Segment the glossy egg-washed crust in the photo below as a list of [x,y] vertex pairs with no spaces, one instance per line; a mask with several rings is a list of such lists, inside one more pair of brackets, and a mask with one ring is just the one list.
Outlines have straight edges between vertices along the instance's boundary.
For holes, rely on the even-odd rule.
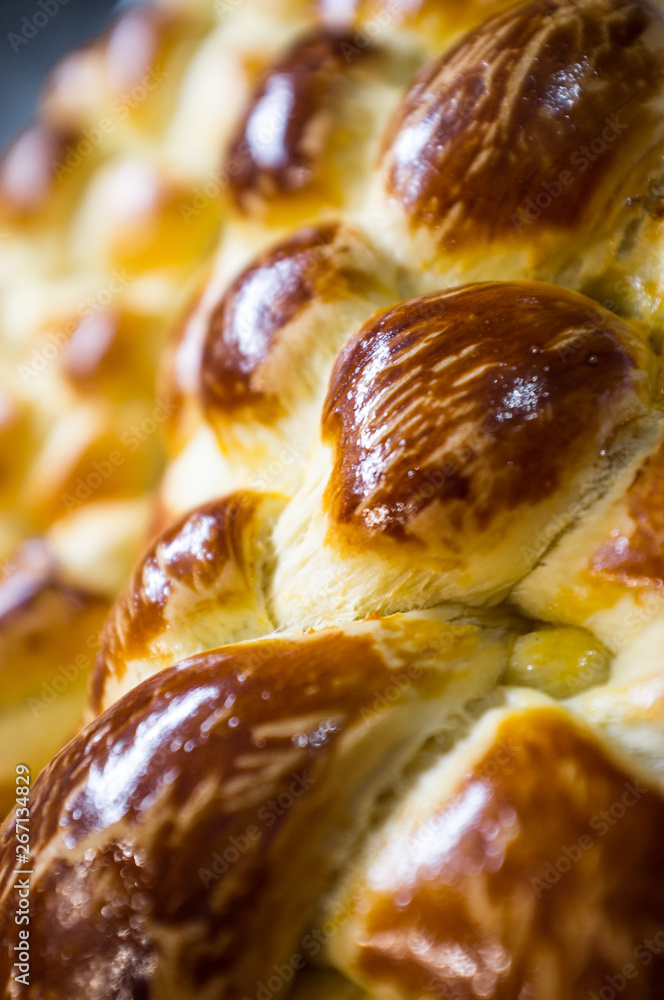
[[[128,297],[72,325],[44,384],[8,394],[28,437],[38,426],[40,457],[25,510],[48,535],[67,491],[105,460],[135,396],[151,402],[155,353],[203,264],[210,278],[174,353],[190,365],[176,401],[160,397],[178,449],[207,434],[209,468],[184,466],[195,499],[199,481],[229,482],[183,508],[161,487],[158,521],[167,525],[138,561],[104,626],[91,687],[91,721],[37,778],[30,800],[30,986],[16,984],[16,847],[22,812],[0,830],[0,994],[46,1000],[264,1000],[286,994],[309,961],[337,967],[374,1000],[579,1000],[613,991],[628,1000],[659,1000],[664,976],[664,809],[659,742],[632,740],[633,731],[664,726],[661,671],[621,650],[621,669],[585,670],[597,637],[518,618],[514,604],[546,622],[585,625],[576,577],[528,596],[559,550],[602,502],[602,537],[583,547],[584,571],[619,602],[662,586],[662,481],[660,232],[664,93],[664,12],[655,0],[470,0],[248,0],[226,4],[170,2],[122,15],[105,37],[65,60],[46,87],[38,118],[0,162],[0,253],[1,335],[17,367],[78,302],[43,308],[24,342],[11,287],[29,257],[41,275],[23,291],[37,307],[58,275],[130,268]],[[71,582],[47,554],[0,586],[0,645],[8,655],[3,710],[52,677],[54,651],[95,650],[106,599]],[[599,289],[624,276],[641,251],[648,257],[647,297],[617,293],[621,317],[572,290],[525,279],[545,277],[581,291],[580,257]],[[156,430],[97,488],[113,501],[155,485]],[[73,412],[86,424],[103,411],[99,427],[74,455],[50,460]],[[507,710],[487,742],[490,707],[527,697],[499,686],[520,677],[541,690],[527,709]],[[94,143],[108,107],[148,80],[156,83]],[[507,609],[474,612],[441,602],[501,601],[515,582]],[[275,486],[287,442],[294,443],[298,475]],[[57,708],[68,726],[73,691],[89,667],[86,659]],[[313,631],[308,610],[326,606],[334,627]],[[579,694],[563,712],[551,698],[560,691]],[[0,791],[16,762],[6,744]],[[75,169],[64,168],[85,141],[92,147]],[[543,669],[530,647],[556,651]],[[220,252],[207,261],[224,215]]]
[[[257,637],[273,630],[264,606],[261,576],[265,553],[260,551],[259,536],[266,533],[270,524],[270,508],[275,502],[268,496],[243,491],[197,508],[161,534],[139,562],[107,620],[102,635],[91,687],[91,706],[97,713],[117,698],[120,692],[135,685],[139,669],[136,660],[142,663],[142,675],[147,676],[199,651],[236,640]],[[114,685],[112,696],[106,690],[111,679]],[[203,622],[209,623],[206,635]]]
[[325,493],[331,516],[336,522],[360,525],[365,535],[404,535],[424,507],[437,502],[442,512],[429,546],[454,551],[455,541],[486,531],[494,520],[565,491],[566,482],[605,447],[622,424],[646,413],[652,363],[639,338],[627,324],[575,294],[543,284],[523,282],[476,285],[433,294],[404,302],[377,315],[348,342],[336,361],[322,415],[323,438],[334,444],[334,467]]
[[344,51],[352,49],[352,35],[347,32],[322,29],[297,43],[288,55],[267,73],[255,92],[251,105],[230,147],[228,162],[231,190],[239,206],[247,212],[259,210],[261,204],[281,195],[292,195],[317,184],[329,145],[330,133],[334,125],[334,101],[346,79],[349,60]]
[[[335,220],[302,229],[262,255],[236,278],[212,313],[206,328],[200,376],[201,400],[211,422],[220,417],[236,419],[253,416],[268,424],[281,414],[299,369],[308,367],[311,354],[320,346],[315,343],[315,309],[334,301],[343,304],[354,297],[374,295],[382,290],[381,275],[376,273],[377,258],[359,232]],[[290,343],[289,331],[296,321],[308,323],[312,330],[312,337]],[[282,378],[271,377],[271,365],[281,352]]]
[[[496,632],[488,641],[476,628],[405,616],[307,635],[283,636],[210,651],[163,671],[132,690],[65,749],[42,775],[32,793],[31,849],[35,867],[31,882],[35,909],[31,922],[35,996],[80,998],[250,995],[273,964],[288,961],[314,914],[315,903],[351,846],[374,795],[391,782],[400,764],[453,707],[461,705],[477,683],[469,667],[485,649],[491,664],[483,677],[487,687],[494,683],[507,653],[507,641]],[[12,916],[13,869],[5,865],[0,878],[1,921],[0,981],[6,985],[19,930]],[[2,856],[13,853],[17,829],[10,823],[3,829]],[[75,969],[62,957],[76,954]]]
[[559,709],[543,708],[508,715],[500,722],[489,745],[469,757],[466,774],[446,799],[427,801],[424,815],[418,813],[417,793],[374,853],[366,881],[348,887],[354,911],[334,947],[367,987],[393,988],[403,998],[436,997],[506,1000],[524,996],[557,996],[580,1000],[600,992],[622,967],[631,967],[622,987],[633,1000],[658,997],[664,976],[664,916],[661,899],[664,864],[659,844],[664,826],[664,800],[661,789],[635,776],[609,757],[596,739]]
[[[443,250],[451,252],[472,243],[487,244],[513,238],[538,237],[541,227],[567,232],[592,229],[615,214],[625,196],[624,182],[634,183],[635,175],[654,166],[645,156],[656,149],[661,159],[661,92],[664,75],[664,15],[659,4],[614,0],[576,5],[555,0],[536,0],[504,12],[428,67],[401,104],[385,143],[383,162],[387,194],[402,206],[412,227],[430,229]],[[541,196],[551,195],[538,213]]]

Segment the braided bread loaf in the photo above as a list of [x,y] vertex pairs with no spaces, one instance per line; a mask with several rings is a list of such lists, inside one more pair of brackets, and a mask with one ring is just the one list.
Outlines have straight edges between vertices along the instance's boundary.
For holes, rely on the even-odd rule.
[[[664,630],[664,427],[661,368],[664,9],[657,0],[469,0],[244,0],[229,2],[161,3],[126,13],[104,39],[64,61],[45,90],[38,123],[10,148],[0,171],[0,195],[9,235],[0,248],[9,425],[27,441],[21,468],[11,461],[2,533],[6,552],[23,543],[0,590],[0,639],[15,686],[4,695],[7,772],[12,778],[29,695],[62,657],[96,649],[86,724],[40,773],[30,796],[0,828],[0,981],[5,996],[42,1000],[271,1000],[275,997],[395,1000],[655,1000],[664,996],[664,682],[659,643]],[[127,285],[71,327],[43,376],[20,376],[58,318],[77,312],[76,295],[127,274]],[[51,753],[76,729],[80,701],[73,687],[53,704]],[[39,722],[21,745],[34,772],[47,754]]]

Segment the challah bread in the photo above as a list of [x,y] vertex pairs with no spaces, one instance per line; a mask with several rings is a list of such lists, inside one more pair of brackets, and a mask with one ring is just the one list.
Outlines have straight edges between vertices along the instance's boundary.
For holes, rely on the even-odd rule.
[[315,429],[335,356],[346,338],[379,307],[395,299],[397,278],[392,264],[376,252],[359,228],[331,220],[298,230],[263,253],[224,287],[223,274],[214,276],[186,318],[164,378],[168,395],[183,400],[174,421],[180,452],[168,468],[161,490],[161,504],[171,517],[233,488],[270,489],[292,494],[299,485],[315,439]]
[[[204,411],[236,476],[248,465],[247,478],[255,474],[283,449],[294,449],[298,460],[286,468],[300,471],[313,444],[306,436],[314,428],[334,359],[344,340],[380,306],[395,298],[387,261],[383,263],[358,231],[332,222],[301,230],[242,273],[229,288],[209,320],[201,361],[201,392]],[[311,404],[311,417],[305,416],[307,404]]]
[[358,120],[358,101],[345,91],[362,83],[353,79],[362,69],[362,63],[379,58],[372,45],[350,60],[345,54],[352,44],[352,36],[346,32],[322,29],[298,40],[283,60],[278,60],[265,76],[254,93],[248,109],[231,143],[228,156],[229,190],[238,209],[250,216],[267,214],[278,224],[281,209],[288,213],[288,221],[302,213],[310,216],[312,201],[315,211],[322,205],[336,206],[347,199],[349,182],[367,176],[368,161],[355,160],[356,151],[362,148],[367,126],[373,123],[369,113]]
[[[155,370],[170,327],[188,297],[187,277],[197,272],[220,217],[212,200],[197,227],[181,218],[179,201],[191,195],[179,164],[169,168],[157,153],[189,61],[213,19],[155,7],[123,14],[105,38],[66,58],[47,85],[36,123],[17,138],[0,163],[0,337],[3,357],[2,455],[3,485],[0,542],[3,574],[10,586],[22,541],[41,536],[62,586],[92,594],[101,603],[116,595],[144,541],[153,516],[151,497],[163,464],[162,427],[173,412],[172,400],[155,394]],[[12,654],[11,668],[33,678],[31,648],[40,662],[39,677],[26,682],[24,708],[7,695],[8,741],[14,752],[37,770],[81,724],[85,706],[85,681],[98,644],[99,621],[92,628],[83,602],[79,624],[71,602],[64,617],[82,647],[71,654],[56,617],[13,618],[2,625],[9,643],[24,651],[23,664]],[[73,670],[75,652],[85,659],[77,680],[34,715],[26,702],[42,698],[42,685],[61,684],[61,670]],[[58,713],[68,701],[66,728]]]
[[[46,83],[40,107],[42,118],[52,126],[74,132],[94,125],[109,112],[121,107],[125,112],[119,120],[117,130],[108,133],[115,148],[122,149],[133,139],[140,141],[146,131],[155,135],[170,123],[173,106],[180,94],[182,80],[197,43],[201,41],[213,22],[202,5],[194,12],[194,4],[186,5],[163,4],[128,8],[116,19],[102,37],[71,53],[59,62]],[[143,86],[145,93],[135,92],[132,99],[131,89]],[[164,86],[153,86],[157,81]]]
[[[17,981],[15,963],[25,941],[15,920],[18,812],[0,829],[0,993],[31,998],[324,1000],[608,1000],[607,988],[630,1000],[659,1000],[664,969],[664,893],[658,856],[664,817],[660,580],[662,110],[664,14],[656,0],[540,0],[523,4],[410,0],[174,0],[123,14],[115,28],[55,71],[34,128],[9,153],[0,172],[0,207],[8,238],[0,242],[0,328],[9,418],[28,443],[24,467],[12,466],[0,530],[7,551],[37,532],[48,568],[26,627],[10,614],[6,639],[18,675],[38,634],[45,654],[25,689],[8,688],[6,719],[22,728],[27,687],[50,675],[60,651],[99,645],[97,620],[120,589],[103,629],[91,685],[87,724],[36,779],[30,800],[30,983]],[[66,512],[61,497],[109,458],[118,435],[127,461]],[[77,315],[41,376],[22,381],[18,367]],[[22,753],[35,778],[44,756],[39,732],[8,748],[8,776]],[[62,164],[86,136],[93,149],[56,185],[47,164]],[[93,141],[106,108],[136,101],[99,144]],[[94,297],[110,276],[131,275],[108,303]],[[53,703],[53,716],[75,720],[64,697]]]
[[[639,235],[638,226],[656,202],[662,155],[661,109],[664,83],[664,13],[658,3],[636,5],[622,0],[593,0],[582,4],[544,0],[511,8],[487,22],[426,68],[402,101],[385,141],[379,171],[377,208],[384,231],[387,222],[393,249],[409,267],[415,257],[423,280],[437,286],[475,278],[543,277],[582,289],[588,281],[598,282],[606,268],[620,270],[616,261]],[[639,306],[638,276],[627,269],[631,308]]]
[[664,812],[663,791],[628,761],[620,758],[572,715],[551,703],[524,705],[518,696],[515,705],[490,711],[458,747],[427,771],[403,798],[390,820],[372,839],[353,873],[329,904],[330,915],[343,910],[347,917],[327,944],[333,961],[377,997],[560,997],[581,1000],[615,978],[615,970],[632,967],[633,997],[657,997],[663,978],[661,901],[662,863],[660,846]]
[[448,600],[499,600],[542,554],[549,526],[610,473],[611,454],[647,413],[652,364],[646,349],[630,327],[578,295],[538,283],[487,283],[438,293],[402,303],[373,317],[347,344],[336,361],[322,415],[322,448],[305,487],[295,496],[275,530],[274,610],[280,623],[291,625],[408,607],[426,606]]
[[116,603],[102,633],[92,691],[92,707],[99,712],[142,679],[193,654],[233,642],[262,636],[274,630],[266,606],[265,572],[270,555],[267,541],[281,503],[269,495],[243,492],[197,508],[160,536],[141,560]]
[[[664,16],[658,6],[611,2],[522,4],[489,21],[450,50],[450,35],[441,57],[404,97],[384,91],[380,107],[393,106],[391,126],[369,95],[379,71],[371,66],[372,83],[362,80],[362,116],[370,106],[374,119],[363,143],[378,153],[380,168],[370,172],[375,190],[367,202],[366,169],[359,169],[346,150],[340,164],[328,152],[317,167],[326,174],[322,191],[313,166],[302,173],[297,143],[302,113],[289,118],[284,108],[305,100],[320,139],[330,118],[330,96],[307,87],[305,68],[291,72],[290,63],[274,65],[275,92],[272,96],[269,72],[255,91],[224,169],[230,219],[220,249],[220,270],[228,271],[228,259],[252,257],[249,247],[263,250],[266,231],[251,223],[257,215],[278,234],[283,212],[298,220],[300,199],[314,218],[338,208],[362,220],[373,241],[403,266],[398,287],[411,294],[476,279],[542,278],[587,291],[609,307],[659,323],[659,238],[658,187],[663,139],[657,125],[664,57]],[[230,469],[215,452],[209,435],[198,427],[172,479],[189,478],[196,465],[218,464],[217,476],[208,476],[209,488],[245,486],[235,478],[243,458]],[[418,5],[401,4],[375,21],[376,46],[395,42],[393,33]],[[174,515],[211,497],[205,493],[184,496],[167,480],[165,505]],[[359,50],[336,36],[347,57],[335,61],[336,72],[352,75]],[[454,88],[459,80],[475,81],[484,101],[479,112],[470,92],[465,100]],[[257,157],[279,165],[272,178],[246,165]],[[337,201],[329,196],[329,173],[344,180]],[[497,177],[509,190],[509,197],[498,196],[494,190]],[[451,230],[442,244],[443,218],[449,210]],[[422,46],[405,47],[421,63]],[[320,161],[327,147],[321,139],[316,148]],[[281,444],[263,465],[277,462]],[[247,129],[256,119],[256,133],[247,139]],[[400,65],[392,49],[392,74]],[[286,184],[288,171],[300,180]],[[366,12],[357,12],[359,31]],[[336,27],[344,22],[337,9]],[[384,146],[377,152],[376,133]]]
[[553,547],[539,567],[516,587],[514,597],[519,604],[536,617],[585,625],[591,628],[613,649],[619,650],[637,636],[640,630],[660,614],[663,581],[660,495],[664,474],[664,457],[658,428],[656,434],[646,434],[639,461],[622,469],[613,488]]
[[[3,478],[0,548],[3,582],[11,586],[23,541],[39,538],[63,588],[90,595],[105,607],[116,594],[144,540],[153,517],[150,493],[163,465],[160,432],[171,410],[168,399],[154,399],[154,356],[164,341],[164,313],[146,284],[123,289],[118,279],[97,299],[96,282],[88,276],[81,280],[28,280],[2,295],[3,356],[8,388],[0,450]],[[80,725],[85,708],[85,682],[97,648],[101,617],[93,625],[86,616],[86,602],[80,604],[81,620],[76,623],[76,602],[68,606],[65,619],[82,648],[73,650],[60,632],[58,616],[29,616],[20,627],[16,616],[2,625],[8,640],[24,651],[22,662],[12,655],[12,668],[28,678],[33,676],[33,653],[41,661],[39,680],[26,685],[26,698],[42,699],[42,685],[62,684],[61,670],[77,672],[78,682],[56,696],[37,715],[26,706],[9,744],[15,753],[39,768]],[[67,730],[59,723],[60,702],[69,701]],[[79,652],[84,666],[73,666]],[[22,339],[31,327],[35,336]],[[14,713],[16,702],[6,702]]]
[[[424,739],[475,699],[489,693],[507,662],[508,646],[505,629],[448,624],[442,615],[424,613],[364,622],[315,633],[278,636],[209,651],[165,670],[135,687],[63,750],[39,779],[32,796],[33,897],[38,910],[31,919],[31,945],[40,957],[32,972],[35,995],[98,998],[111,996],[240,996],[253,994],[257,982],[290,958],[314,914],[315,904],[368,820],[373,801]],[[0,981],[9,991],[11,947],[18,942],[18,928],[7,915],[3,923]],[[5,908],[13,890],[14,870],[5,864],[0,877],[0,900]],[[3,834],[3,858],[13,851],[14,826],[8,823]],[[237,866],[214,851],[223,843],[237,851]]]

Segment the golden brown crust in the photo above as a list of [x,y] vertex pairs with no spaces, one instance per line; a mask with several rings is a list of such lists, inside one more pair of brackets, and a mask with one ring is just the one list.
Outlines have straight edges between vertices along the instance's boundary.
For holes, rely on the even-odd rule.
[[641,400],[646,356],[630,326],[580,295],[538,283],[485,283],[433,294],[402,303],[377,315],[348,342],[335,365],[323,414],[323,436],[334,445],[334,467],[325,496],[335,522],[356,525],[366,537],[405,536],[420,511],[437,501],[441,511],[438,540],[454,553],[460,534],[485,532],[497,518],[520,507],[527,510],[564,489],[575,471],[598,458],[621,423],[644,412]]
[[6,390],[5,386],[0,386],[0,503],[6,511],[17,508],[17,503],[32,456],[36,435],[34,415],[25,400],[16,398],[14,394]]
[[[162,533],[142,558],[117,601],[103,631],[92,683],[91,701],[94,712],[101,712],[114,698],[113,685],[132,686],[142,678],[140,673],[132,674],[131,661],[145,661],[154,672],[200,650],[202,641],[212,648],[230,637],[243,638],[271,631],[270,621],[258,601],[257,585],[259,553],[256,543],[259,510],[267,507],[271,498],[246,491],[237,493],[194,509]],[[247,635],[234,636],[230,622],[237,613]],[[208,632],[210,618],[216,631]]]
[[124,131],[138,120],[152,128],[163,122],[171,109],[166,97],[175,84],[179,65],[177,50],[182,49],[201,31],[194,21],[172,11],[145,6],[126,11],[120,15],[102,37],[69,54],[58,63],[49,78],[40,102],[39,119],[16,138],[5,154],[0,165],[0,211],[7,213],[12,220],[28,221],[41,210],[69,203],[68,197],[77,198],[105,151],[116,148]]
[[[642,632],[646,650],[649,646],[646,637],[652,627],[656,632],[661,620],[664,585],[664,523],[662,519],[664,452],[662,422],[657,418],[644,424],[644,431],[633,453],[626,452],[619,464],[616,481],[606,495],[599,497],[567,532],[563,533],[541,564],[516,587],[511,599],[529,615],[550,621],[582,624],[593,631],[614,652],[622,651],[620,673],[629,661],[637,672],[642,665],[642,651],[632,644]],[[645,720],[648,710],[645,696],[637,695]],[[653,652],[660,642],[653,633]],[[658,673],[656,659],[652,664],[652,674]]]
[[290,196],[311,188],[318,183],[324,166],[329,136],[333,125],[332,110],[341,87],[349,72],[350,62],[345,50],[353,50],[352,35],[343,31],[321,29],[300,40],[283,59],[270,69],[258,86],[230,147],[226,163],[232,195],[239,208],[250,213],[261,203],[282,196]]
[[[10,348],[8,386],[23,378],[12,413],[0,413],[0,439],[13,421],[32,456],[23,476],[15,440],[3,451],[11,513],[0,516],[0,547],[39,524],[75,578],[115,590],[144,523],[158,463],[155,426],[170,417],[176,438],[153,520],[165,529],[143,558],[108,619],[92,688],[95,722],[58,756],[36,785],[31,803],[31,988],[37,1000],[264,1000],[296,985],[291,974],[274,988],[269,977],[302,954],[302,939],[370,836],[378,868],[397,815],[426,839],[399,837],[382,887],[361,888],[348,941],[353,973],[380,1000],[589,1000],[656,933],[664,956],[664,863],[656,856],[664,824],[664,798],[652,781],[601,835],[591,823],[635,782],[631,768],[562,711],[530,711],[493,728],[466,765],[476,728],[509,713],[486,711],[494,704],[548,704],[584,690],[567,705],[656,770],[664,760],[664,682],[656,651],[664,629],[659,606],[646,667],[643,644],[615,657],[580,631],[512,617],[516,585],[597,514],[577,550],[600,606],[643,602],[664,582],[664,445],[626,490],[640,461],[660,446],[661,404],[654,391],[659,314],[649,336],[571,292],[538,284],[486,284],[400,300],[464,280],[542,276],[611,301],[623,316],[651,316],[661,297],[659,177],[664,149],[664,16],[657,0],[531,0],[488,23],[506,0],[156,0],[122,15],[108,33],[59,65],[41,102],[39,120],[0,166],[0,205],[13,229],[0,251],[0,340]],[[32,712],[28,695],[59,659],[75,659],[55,714],[33,716],[55,749],[78,727],[78,687],[105,602],[67,583],[38,552],[33,568],[0,583],[0,804],[19,758],[38,771],[47,757],[13,739]],[[14,996],[16,865],[17,822],[0,829],[0,995]],[[159,337],[203,273],[209,277],[171,362],[175,396],[147,415]],[[664,966],[650,957],[618,992],[633,1000],[658,997]],[[595,842],[549,886],[546,873],[588,827]],[[50,353],[52,364],[39,383],[12,362]],[[77,311],[86,317],[46,352],[50,334]],[[455,30],[481,21],[484,27],[441,56]],[[421,745],[435,736],[454,749],[431,762]],[[409,813],[412,792],[431,777],[434,794]],[[571,561],[562,559],[571,604],[581,604]],[[538,690],[508,694],[500,684],[532,684]],[[437,61],[408,86],[429,51]],[[246,485],[284,495],[226,492]],[[506,601],[498,611],[468,609]]]
[[[557,709],[542,708],[508,717],[497,729],[494,743],[459,783],[452,797],[437,805],[432,801],[420,826],[415,808],[374,863],[354,900],[362,925],[352,924],[349,935],[356,944],[352,968],[363,984],[394,988],[400,998],[455,996],[476,1000],[489,996],[498,1000],[510,1000],[517,996],[544,996],[555,982],[553,996],[584,1000],[605,988],[613,976],[622,976],[622,995],[635,1000],[658,997],[664,971],[664,863],[661,850],[664,810],[663,793],[614,762],[597,740]],[[629,964],[635,974],[622,974]]]
[[384,158],[387,192],[401,203],[413,227],[432,230],[439,245],[451,253],[463,246],[538,235],[542,227],[567,232],[594,226],[619,209],[627,177],[643,179],[643,154],[661,141],[660,112],[648,104],[664,85],[664,17],[659,5],[645,0],[594,0],[581,4],[567,0],[532,0],[490,20],[427,69],[406,96],[387,137]]
[[[201,369],[201,394],[206,410],[235,415],[241,410],[249,410],[266,421],[280,414],[282,387],[266,380],[265,366],[277,346],[288,347],[283,341],[288,327],[312,305],[364,295],[379,288],[379,278],[359,266],[351,257],[357,237],[353,230],[336,222],[325,222],[299,231],[260,257],[234,281],[211,316],[204,345]],[[294,380],[298,357],[288,367],[289,382]]]
[[624,498],[627,513],[631,521],[631,532],[627,535],[625,530],[612,532],[610,537],[590,555],[588,564],[591,575],[619,582],[631,587],[664,587],[664,444],[656,453],[647,459],[637,473]]
[[219,226],[219,207],[216,199],[208,199],[203,209],[189,216],[183,209],[191,190],[189,184],[174,171],[166,171],[156,158],[133,152],[129,155],[108,160],[87,188],[72,229],[72,253],[79,264],[94,262],[101,267],[125,266],[137,277],[142,272],[168,267],[189,268],[193,260],[204,259]]
[[[442,654],[423,660],[407,624],[387,621],[359,624],[346,633],[339,630],[263,640],[211,651],[160,673],[131,691],[59,754],[32,789],[30,946],[40,959],[33,964],[32,987],[46,997],[66,990],[70,1000],[131,996],[202,995],[216,983],[217,995],[235,999],[252,995],[257,981],[297,951],[314,903],[348,848],[367,803],[439,720],[452,693],[454,669],[444,669],[444,658],[453,659],[454,638],[443,625],[437,632]],[[9,822],[0,836],[0,939],[0,986],[7,988],[18,932],[11,911],[15,863],[15,826]]]
[[[135,436],[132,424],[119,432],[120,420],[116,423],[105,405],[96,410],[93,400],[91,404],[80,404],[77,412],[66,414],[52,428],[24,482],[23,503],[36,530],[45,531],[56,521],[87,503],[108,499],[134,498],[152,489],[162,468],[162,458],[156,442],[146,435]],[[128,406],[129,413],[119,411],[119,416],[128,424],[133,411]],[[159,416],[166,403],[162,402],[151,409]],[[142,409],[134,408],[133,413],[142,417],[147,408],[144,403]],[[71,430],[77,419],[79,435]],[[79,431],[84,427],[88,433],[87,437]]]

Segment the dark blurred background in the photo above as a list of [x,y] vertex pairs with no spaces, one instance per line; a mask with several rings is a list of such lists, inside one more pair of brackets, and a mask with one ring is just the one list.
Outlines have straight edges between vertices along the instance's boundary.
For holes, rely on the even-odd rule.
[[101,31],[111,18],[113,11],[127,5],[116,0],[69,0],[63,4],[60,0],[34,0],[0,0],[0,148],[32,117],[37,97],[46,74],[64,53]]

